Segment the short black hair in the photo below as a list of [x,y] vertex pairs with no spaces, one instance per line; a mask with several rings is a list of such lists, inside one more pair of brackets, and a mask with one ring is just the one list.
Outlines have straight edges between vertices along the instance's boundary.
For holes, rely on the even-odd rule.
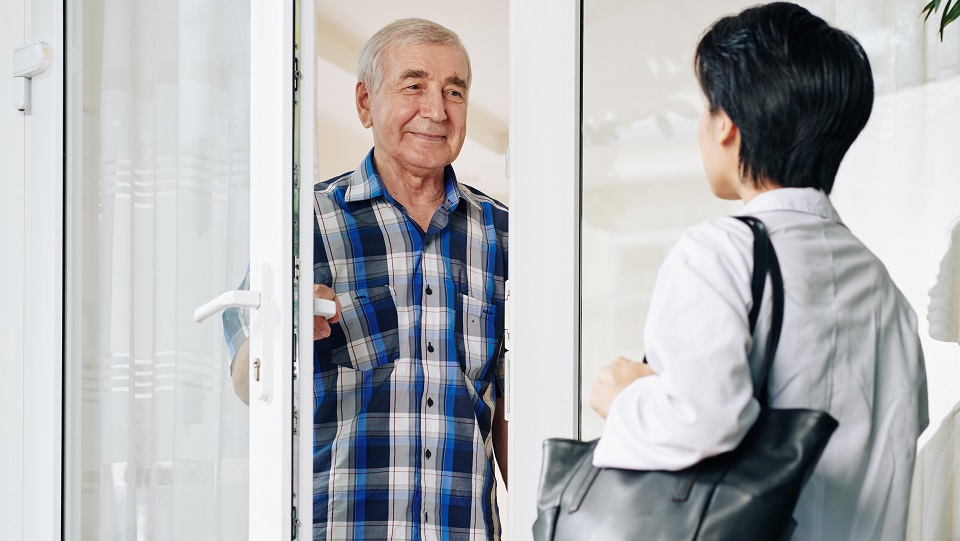
[[705,32],[696,49],[695,68],[698,80],[712,114],[721,108],[740,130],[740,165],[744,176],[756,186],[767,179],[783,187],[815,187],[829,194],[842,158],[866,124],[872,110],[874,91],[872,73],[866,53],[852,36],[830,25],[800,6],[782,1],[748,9],[737,15],[721,18]]

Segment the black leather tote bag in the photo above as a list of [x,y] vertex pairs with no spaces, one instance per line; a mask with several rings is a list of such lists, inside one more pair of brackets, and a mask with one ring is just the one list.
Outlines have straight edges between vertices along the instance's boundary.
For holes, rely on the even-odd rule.
[[545,440],[538,506],[539,515],[533,529],[536,541],[558,540],[725,541],[787,541],[797,524],[791,516],[800,494],[838,423],[826,412],[801,409],[788,410],[768,408],[767,378],[777,346],[783,319],[784,292],[779,263],[762,221],[752,217],[737,217],[750,226],[754,234],[753,305],[750,315],[751,331],[755,326],[768,272],[773,286],[773,320],[759,386],[754,393],[762,408],[757,420],[736,450],[701,461],[688,469],[677,471],[642,471],[592,467],[594,442],[559,439]]

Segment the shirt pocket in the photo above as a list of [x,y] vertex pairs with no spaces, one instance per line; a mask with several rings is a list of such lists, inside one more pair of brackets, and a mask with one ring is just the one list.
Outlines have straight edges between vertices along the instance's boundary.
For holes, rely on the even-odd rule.
[[486,379],[487,375],[497,359],[500,336],[503,330],[502,317],[503,310],[501,306],[459,293],[456,308],[455,338],[459,364],[464,373],[473,381]]
[[353,290],[338,294],[341,305],[341,319],[335,324],[331,325],[331,363],[362,371],[367,371],[396,362],[399,357],[398,315],[392,286],[380,286]]

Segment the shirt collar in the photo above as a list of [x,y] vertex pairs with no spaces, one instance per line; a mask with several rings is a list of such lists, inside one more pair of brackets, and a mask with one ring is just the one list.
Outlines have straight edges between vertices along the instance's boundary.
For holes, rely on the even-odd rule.
[[826,194],[816,188],[778,188],[761,193],[744,206],[738,214],[742,216],[773,211],[790,211],[814,215],[842,224],[840,217]]
[[[389,195],[373,162],[374,149],[371,149],[361,164],[351,175],[349,183],[344,195],[344,201],[349,202],[361,201],[382,196],[393,202],[393,198]],[[440,207],[448,212],[454,210],[461,198],[480,209],[480,204],[469,191],[461,189],[452,165],[447,165],[444,170],[445,200]]]

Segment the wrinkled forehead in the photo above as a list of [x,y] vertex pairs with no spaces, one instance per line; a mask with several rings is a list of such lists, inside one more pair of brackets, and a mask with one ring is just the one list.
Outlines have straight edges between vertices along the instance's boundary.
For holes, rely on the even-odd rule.
[[396,44],[387,49],[383,57],[383,82],[395,82],[409,78],[423,78],[456,83],[468,89],[470,81],[470,69],[469,60],[462,48],[454,44],[432,43]]

